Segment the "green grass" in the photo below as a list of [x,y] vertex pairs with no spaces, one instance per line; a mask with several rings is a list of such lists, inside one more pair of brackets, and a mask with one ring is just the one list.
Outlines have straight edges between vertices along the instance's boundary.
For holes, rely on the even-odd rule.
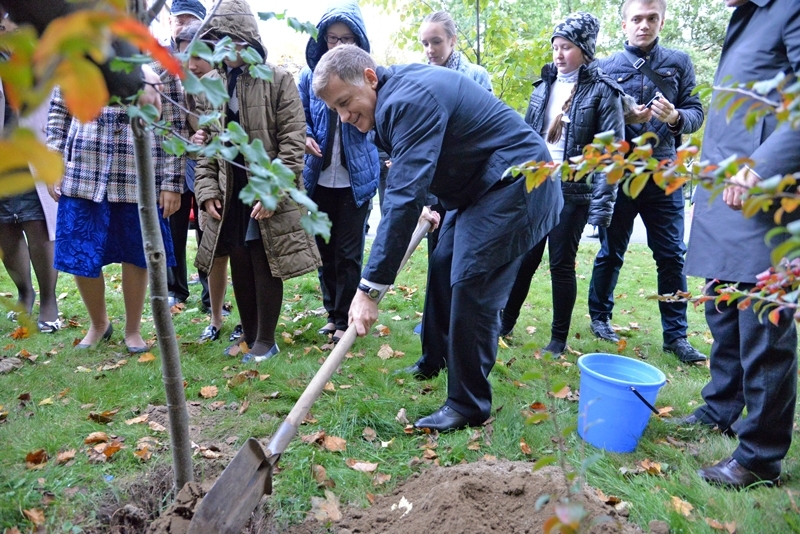
[[[103,530],[104,506],[121,502],[153,481],[171,460],[168,448],[158,449],[146,464],[132,456],[138,438],[151,434],[167,445],[169,439],[143,425],[127,425],[123,422],[153,405],[165,404],[159,361],[141,364],[125,353],[121,337],[123,312],[118,267],[106,268],[109,309],[117,330],[111,343],[84,352],[72,349],[73,340],[83,337],[82,327],[68,328],[51,336],[37,334],[18,342],[9,337],[15,325],[0,319],[1,355],[10,357],[23,348],[39,358],[0,378],[0,404],[8,414],[0,428],[0,528],[30,528],[21,510],[44,508],[49,532]],[[406,377],[402,383],[391,372],[414,362],[419,355],[419,338],[412,333],[423,305],[426,256],[423,246],[395,282],[399,288],[382,302],[379,322],[390,329],[389,336],[358,339],[333,381],[337,391],[324,393],[310,411],[317,422],[300,427],[303,435],[319,430],[347,440],[347,452],[329,452],[295,439],[281,459],[269,508],[279,525],[302,521],[310,506],[310,497],[323,494],[312,476],[312,464],[324,466],[342,503],[367,505],[367,494],[388,491],[427,464],[421,461],[426,436],[405,434],[395,415],[404,407],[411,421],[438,408],[446,397],[446,376],[422,383]],[[663,421],[652,419],[635,454],[602,453],[586,472],[589,484],[630,503],[630,520],[645,528],[652,519],[668,520],[674,532],[713,532],[703,518],[736,522],[739,532],[800,532],[789,492],[800,491],[797,442],[791,448],[783,470],[789,481],[782,488],[729,492],[701,483],[694,470],[729,454],[737,442],[707,431],[678,431]],[[282,338],[280,356],[257,367],[270,377],[229,388],[226,381],[244,368],[236,359],[222,357],[225,341],[201,345],[194,342],[208,319],[192,309],[199,305],[199,286],[195,285],[186,311],[173,317],[181,346],[187,397],[200,414],[193,418],[194,440],[201,446],[216,444],[232,454],[250,435],[265,439],[275,431],[319,366],[321,341],[316,333],[326,320],[310,312],[322,306],[316,275],[286,282],[284,312],[278,331],[293,337],[292,345]],[[471,429],[440,436],[436,452],[441,466],[480,460],[485,454],[512,460],[532,460],[553,453],[552,424],[527,425],[521,411],[536,400],[552,405],[563,427],[576,423],[578,403],[548,398],[546,381],[519,382],[526,371],[545,371],[550,380],[564,379],[574,391],[580,387],[574,353],[557,362],[540,359],[525,345],[543,346],[548,342],[551,304],[549,274],[544,267],[538,272],[509,348],[501,348],[492,376],[495,417],[490,435],[484,427],[478,451],[469,449]],[[646,246],[632,245],[616,293],[615,324],[629,328],[624,355],[642,357],[665,372],[670,380],[659,395],[658,407],[673,406],[675,416],[691,413],[709,374],[705,367],[688,367],[661,352],[661,328],[656,302],[643,297],[655,293],[655,265]],[[596,244],[582,244],[578,259],[579,293],[568,345],[580,353],[615,351],[615,346],[595,340],[589,330],[585,300]],[[106,464],[89,464],[83,439],[90,433],[101,430],[124,438],[125,447]],[[64,315],[84,325],[89,321],[70,275],[60,277],[58,292],[67,294],[59,304]],[[710,336],[701,310],[689,309],[690,342],[708,355]],[[393,475],[389,483],[375,488],[371,476],[346,467],[346,458],[379,463],[378,472]],[[598,450],[584,445],[574,433],[568,437],[568,461],[574,466]],[[662,475],[622,476],[620,468],[632,469],[644,459],[662,463]],[[44,447],[51,459],[43,469],[25,469],[25,454]],[[220,461],[195,457],[196,470],[203,476],[220,472]],[[102,425],[88,419],[89,412],[120,408],[111,425]],[[690,517],[684,517],[670,506],[674,495],[695,506]],[[78,449],[73,464],[56,466],[55,454],[66,449]],[[382,343],[406,354],[383,362],[377,355]],[[200,387],[216,384],[220,392],[215,399],[199,398]],[[146,339],[155,334],[148,306],[142,328]],[[97,367],[124,358],[129,362],[116,370],[97,372]],[[0,292],[15,292],[5,272],[0,275]],[[691,451],[678,449],[666,441],[668,436],[691,445]],[[222,328],[225,339],[236,323],[235,311]],[[372,443],[361,437],[368,425],[379,437]],[[20,407],[19,394],[30,392],[32,401]],[[526,456],[519,447],[523,437],[533,452]],[[44,491],[52,492],[54,500],[45,506],[42,502]],[[223,401],[228,407],[211,411],[213,401]],[[690,290],[697,292],[702,282],[690,279]],[[239,416],[237,407],[249,400],[249,409]],[[79,366],[92,368],[92,373],[75,372]],[[54,403],[38,405],[48,397]]]

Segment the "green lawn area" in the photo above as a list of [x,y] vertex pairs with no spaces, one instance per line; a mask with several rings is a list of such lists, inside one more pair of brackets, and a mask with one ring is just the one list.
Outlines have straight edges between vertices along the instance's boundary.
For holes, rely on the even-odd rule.
[[[0,356],[11,357],[24,350],[30,355],[22,367],[0,378],[0,424],[0,529],[32,530],[24,510],[43,510],[46,532],[105,532],[109,514],[132,499],[149,497],[151,514],[166,504],[152,487],[170,483],[164,474],[171,460],[167,433],[151,427],[165,401],[157,346],[152,350],[156,360],[145,363],[126,353],[121,334],[123,314],[119,268],[110,266],[105,273],[110,311],[116,330],[111,342],[84,352],[72,348],[74,340],[82,338],[88,318],[70,275],[59,279],[60,308],[72,325],[53,335],[32,334],[28,339],[12,339],[16,325],[0,318]],[[341,502],[366,506],[368,493],[389,492],[411,474],[426,468],[423,434],[407,434],[395,417],[404,408],[410,421],[439,408],[446,396],[446,376],[423,382],[391,373],[416,361],[420,351],[419,338],[411,332],[423,307],[426,255],[423,243],[380,306],[381,332],[357,340],[331,385],[314,406],[300,435],[321,431],[346,440],[346,451],[333,453],[295,438],[281,459],[268,509],[279,526],[304,520],[314,496],[323,496],[311,466],[323,465]],[[634,454],[609,454],[583,444],[574,432],[567,437],[567,461],[578,468],[585,457],[600,453],[585,475],[589,484],[629,503],[630,520],[646,529],[649,520],[669,521],[673,532],[717,532],[705,521],[735,522],[738,532],[800,532],[800,470],[797,439],[784,465],[785,485],[734,492],[713,488],[699,479],[694,470],[730,454],[737,441],[709,431],[681,429],[653,417]],[[229,383],[239,372],[251,368],[221,354],[228,341],[200,345],[195,342],[208,318],[198,311],[200,285],[194,285],[186,309],[173,317],[180,344],[194,441],[203,451],[194,457],[198,479],[215,475],[249,436],[268,439],[291,408],[327,353],[317,332],[326,319],[314,313],[322,304],[315,274],[285,283],[284,313],[278,331],[281,355],[256,367],[260,377]],[[565,381],[573,391],[579,390],[578,353],[616,352],[618,347],[596,340],[588,329],[586,295],[596,243],[582,244],[578,259],[579,290],[569,343],[572,351],[556,362],[540,356],[534,348],[547,344],[551,314],[550,278],[545,266],[538,272],[513,338],[500,351],[492,376],[495,416],[490,437],[484,427],[477,451],[469,429],[440,436],[436,453],[442,466],[478,461],[485,456],[532,462],[554,452],[552,424],[526,424],[528,405],[539,400],[552,408],[562,428],[576,424],[578,403],[548,396],[551,381]],[[633,245],[617,287],[615,320],[627,342],[622,354],[643,359],[661,369],[669,378],[658,399],[657,408],[672,407],[672,416],[689,414],[700,400],[700,390],[709,377],[706,366],[687,366],[661,351],[661,330],[656,301],[645,299],[656,291],[656,267],[645,245]],[[118,437],[124,447],[102,463],[92,461],[85,439],[95,431]],[[690,342],[708,355],[711,340],[701,309],[689,308]],[[353,470],[344,463],[349,458],[379,463],[379,472],[392,478],[376,488],[371,475]],[[44,448],[50,460],[43,464],[26,466],[26,455]],[[148,461],[135,456],[138,440],[152,436]],[[148,303],[143,326],[144,339],[155,339]],[[0,292],[17,295],[4,269],[0,276]],[[106,425],[89,417],[108,410],[119,410]],[[673,506],[673,496],[693,506],[687,517]],[[205,386],[217,386],[217,396],[204,399],[199,393]],[[546,374],[547,380],[523,381],[529,370]],[[226,340],[236,321],[236,310],[222,328]],[[660,464],[646,473],[631,474],[646,461]],[[383,360],[377,353],[386,344],[395,354]],[[366,426],[375,431],[376,440],[362,438]],[[691,279],[690,292],[699,292],[702,281]],[[147,412],[149,422],[125,424]],[[531,447],[528,455],[519,445],[522,439]],[[74,449],[72,460],[57,455]]]

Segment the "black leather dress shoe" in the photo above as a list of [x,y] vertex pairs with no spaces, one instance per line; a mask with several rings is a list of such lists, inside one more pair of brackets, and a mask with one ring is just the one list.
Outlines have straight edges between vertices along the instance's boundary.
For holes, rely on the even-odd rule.
[[430,371],[426,371],[421,368],[417,363],[412,365],[401,369],[394,372],[393,374],[407,374],[412,376],[418,380],[425,380],[430,379],[435,377],[439,374],[440,370]]
[[471,425],[468,419],[460,414],[449,406],[446,405],[441,408],[432,414],[421,418],[414,423],[414,427],[420,429],[425,428],[441,432],[445,432],[464,428]]
[[745,488],[757,483],[761,483],[770,486],[779,482],[780,477],[762,476],[741,466],[732,456],[724,459],[715,465],[699,469],[697,472],[700,477],[708,483],[722,486],[727,488],[738,489]]

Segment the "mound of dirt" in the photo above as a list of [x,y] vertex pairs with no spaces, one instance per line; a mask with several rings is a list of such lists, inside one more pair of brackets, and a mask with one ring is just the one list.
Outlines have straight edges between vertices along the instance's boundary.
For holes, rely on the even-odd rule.
[[[394,534],[427,534],[431,532],[479,532],[534,533],[542,532],[544,523],[554,515],[554,504],[567,495],[565,479],[559,467],[549,467],[532,473],[530,463],[502,461],[484,461],[450,467],[434,467],[414,475],[397,487],[393,493],[377,497],[370,508],[349,508],[343,511],[342,519],[328,528],[313,518],[286,531],[291,534],[315,534],[332,531],[339,534],[373,533]],[[608,516],[607,520],[582,531],[597,534],[623,533],[630,534],[643,532],[619,516],[614,508],[603,503],[592,488],[585,486],[582,491],[570,497],[571,502],[580,502],[586,513],[586,525],[593,519]],[[550,502],[537,511],[536,502],[544,495],[550,495]]]

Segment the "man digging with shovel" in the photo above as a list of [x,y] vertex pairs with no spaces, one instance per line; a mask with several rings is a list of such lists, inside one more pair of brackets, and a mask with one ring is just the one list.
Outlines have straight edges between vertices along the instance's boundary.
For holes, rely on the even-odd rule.
[[519,115],[472,80],[457,72],[426,65],[378,67],[367,52],[349,44],[329,51],[316,67],[312,90],[345,121],[365,133],[375,128],[377,146],[390,154],[392,163],[384,199],[383,213],[369,259],[348,315],[359,336],[365,336],[378,316],[377,301],[382,290],[394,281],[405,248],[414,230],[429,192],[438,197],[446,210],[437,247],[429,259],[428,280],[423,319],[422,345],[431,360],[445,359],[448,370],[448,399],[442,408],[415,422],[415,427],[446,431],[483,423],[491,414],[491,388],[488,377],[496,358],[500,310],[516,277],[520,258],[555,226],[563,203],[559,185],[549,180],[528,194],[522,176],[503,176],[508,167],[530,160],[545,161],[550,159],[544,143]]

